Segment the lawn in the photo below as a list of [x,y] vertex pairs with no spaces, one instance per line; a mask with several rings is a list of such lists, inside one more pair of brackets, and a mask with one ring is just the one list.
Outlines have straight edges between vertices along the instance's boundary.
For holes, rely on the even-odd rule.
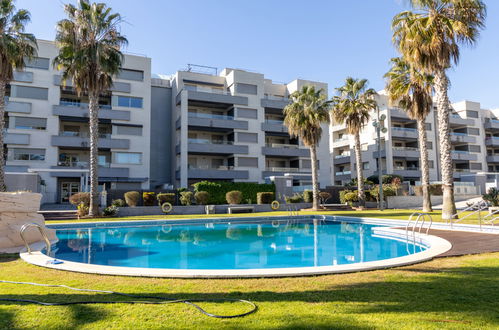
[[[274,212],[246,213],[236,214],[221,214],[199,215],[152,215],[142,216],[94,218],[87,218],[79,220],[67,220],[47,221],[47,223],[81,222],[98,221],[118,221],[162,219],[169,219],[173,220],[178,219],[209,218],[232,217],[273,216],[285,216],[289,215],[289,212],[283,211],[276,211]],[[381,218],[395,220],[407,220],[413,212],[422,212],[419,210],[397,209],[393,209],[381,211],[374,209],[373,210],[353,211],[321,211],[317,212],[301,211],[298,213],[301,215],[313,214],[330,215],[356,217]],[[478,224],[478,214],[474,214],[459,223]],[[441,211],[435,211],[430,213],[434,222],[442,222],[441,215]],[[482,212],[482,217],[485,216],[486,212]],[[469,214],[471,212],[465,212],[463,215]]]
[[[195,280],[113,277],[64,272],[42,268],[27,264],[14,256],[0,256],[0,279],[7,280],[62,284],[84,288],[112,290],[135,294],[156,294],[171,298],[219,298],[223,297],[247,299],[256,303],[260,309],[254,314],[240,319],[212,319],[201,314],[188,305],[82,305],[47,307],[14,303],[0,302],[0,329],[51,328],[108,329],[128,328],[143,329],[161,328],[232,329],[315,329],[328,328],[345,329],[349,328],[370,329],[374,328],[395,329],[499,329],[499,253],[450,258],[440,258],[425,263],[393,269],[358,273],[296,278]],[[127,299],[120,297],[112,297],[102,294],[84,293],[60,289],[0,284],[0,298],[36,299],[46,301],[106,300]],[[227,303],[219,304],[203,303],[207,310],[220,314],[241,312],[245,309],[238,305]]]

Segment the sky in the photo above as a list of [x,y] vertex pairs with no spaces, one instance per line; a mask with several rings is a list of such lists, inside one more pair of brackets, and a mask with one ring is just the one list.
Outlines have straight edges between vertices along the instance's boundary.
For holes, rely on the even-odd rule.
[[[245,69],[259,72],[276,82],[289,82],[297,78],[328,82],[330,95],[349,76],[368,79],[371,87],[380,90],[384,87],[383,75],[389,69],[388,60],[398,55],[391,42],[391,21],[394,15],[407,8],[407,0],[306,0],[99,0],[106,3],[123,16],[122,32],[130,41],[125,51],[146,55],[152,59],[153,73],[171,74],[180,69],[186,68],[188,63],[211,66],[221,69],[227,67]],[[488,11],[486,27],[476,45],[471,48],[463,47],[459,64],[448,71],[451,82],[449,96],[452,102],[457,102],[465,99],[482,103],[483,108],[499,108],[499,0],[485,0]],[[63,7],[65,3],[75,3],[75,0],[17,0],[17,7],[27,9],[31,12],[32,20],[26,29],[40,39],[54,40],[56,22],[64,17]]]

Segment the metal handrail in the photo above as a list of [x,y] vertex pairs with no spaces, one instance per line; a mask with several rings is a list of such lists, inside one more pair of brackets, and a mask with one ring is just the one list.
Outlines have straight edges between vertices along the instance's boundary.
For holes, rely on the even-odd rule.
[[[481,212],[488,208],[488,203],[483,200],[481,200],[462,210],[453,215],[452,216],[450,220],[450,225],[452,229],[453,224],[459,222],[464,219],[468,218],[468,217],[477,213],[478,213],[479,223],[480,230],[481,230],[482,222]],[[460,217],[458,216],[464,212],[469,211],[474,209],[477,208],[475,211],[468,214],[461,218],[458,218]],[[457,219],[452,219],[457,216]],[[448,223],[448,221],[446,218],[446,223]]]
[[[416,241],[416,237],[415,235],[417,226],[418,228],[419,228],[418,233],[421,234],[421,232],[424,227],[424,225],[427,220],[426,218],[429,217],[429,225],[426,229],[426,235],[429,235],[428,234],[433,222],[433,220],[430,214],[426,213],[419,212],[415,212],[410,215],[410,216],[405,228],[406,232],[407,251],[409,252],[409,245],[408,247],[409,239],[409,228],[412,222],[415,215],[417,215],[417,217],[412,228],[413,237],[412,238],[414,249],[414,253],[415,251],[416,247],[415,245]],[[421,223],[419,227],[418,226],[420,220],[421,218]]]
[[24,233],[27,229],[31,227],[35,227],[38,228],[40,233],[45,241],[47,251],[47,255],[50,256],[51,254],[51,244],[46,232],[44,228],[38,224],[34,223],[27,223],[22,226],[20,230],[20,235],[26,246],[28,254],[31,254],[31,248],[24,235]]

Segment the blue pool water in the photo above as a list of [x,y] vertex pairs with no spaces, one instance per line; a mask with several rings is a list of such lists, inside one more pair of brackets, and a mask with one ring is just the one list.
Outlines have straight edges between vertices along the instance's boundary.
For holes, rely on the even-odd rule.
[[393,239],[377,237],[372,232],[374,225],[341,221],[302,219],[298,220],[261,221],[253,220],[208,223],[135,225],[131,227],[127,225],[79,228],[57,228],[58,243],[54,247],[55,257],[59,259],[85,263],[115,266],[181,269],[238,269],[328,266],[373,261],[403,256],[424,250],[423,246],[417,246]]

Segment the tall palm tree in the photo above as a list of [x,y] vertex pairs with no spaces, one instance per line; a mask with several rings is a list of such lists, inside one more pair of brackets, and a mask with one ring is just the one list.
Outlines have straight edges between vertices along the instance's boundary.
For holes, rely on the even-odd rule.
[[30,13],[26,10],[22,9],[16,10],[13,0],[1,0],[0,3],[0,192],[6,191],[5,174],[5,159],[4,140],[5,118],[5,97],[7,86],[13,78],[14,70],[22,70],[25,66],[26,59],[35,56],[37,49],[37,43],[34,34],[25,33],[25,26],[30,20]]
[[[333,98],[334,105],[333,108],[333,117],[336,122],[340,124],[346,124],[347,130],[349,134],[354,136],[354,148],[356,160],[357,183],[358,189],[358,197],[360,207],[364,207],[365,203],[364,180],[362,170],[362,160],[360,138],[360,131],[368,122],[370,118],[370,111],[374,110],[378,107],[375,98],[376,93],[374,89],[367,89],[368,82],[367,79],[356,79],[349,77],[345,80],[345,85],[337,89],[339,95]],[[378,171],[380,167],[378,164]]]
[[318,166],[317,157],[317,146],[321,138],[323,129],[321,125],[324,123],[329,123],[329,116],[330,102],[327,98],[322,89],[318,90],[313,86],[303,86],[301,90],[293,92],[290,97],[292,102],[283,109],[285,114],[284,123],[287,127],[290,135],[299,138],[305,146],[309,147],[311,160],[313,193],[313,209],[318,209],[319,201]]
[[124,58],[120,48],[127,44],[127,39],[120,34],[119,27],[121,16],[117,13],[111,13],[111,9],[103,3],[91,3],[87,0],[79,0],[76,7],[70,4],[65,5],[65,12],[68,17],[58,22],[57,27],[56,41],[60,52],[53,62],[58,69],[63,71],[62,79],[64,83],[69,79],[79,95],[86,94],[89,99],[90,160],[90,178],[91,192],[89,215],[98,215],[98,124],[99,96],[113,85],[112,77],[119,72]]
[[449,81],[445,71],[458,62],[460,54],[460,45],[472,45],[476,43],[480,30],[484,28],[486,13],[486,8],[482,0],[410,0],[413,11],[404,11],[395,16],[392,23],[393,35],[393,40],[400,52],[409,63],[416,68],[434,76],[435,96],[435,102],[437,107],[443,192],[443,201],[442,218],[451,219],[456,212],[454,198],[453,169],[451,151],[449,116],[449,101],[447,93]]
[[384,75],[387,80],[386,89],[389,95],[390,101],[397,102],[399,107],[406,111],[410,118],[417,121],[418,137],[422,175],[423,205],[423,212],[432,212],[431,198],[429,188],[429,166],[427,144],[427,138],[425,124],[425,120],[431,110],[432,102],[433,76],[416,69],[401,57],[391,59],[391,70]]

